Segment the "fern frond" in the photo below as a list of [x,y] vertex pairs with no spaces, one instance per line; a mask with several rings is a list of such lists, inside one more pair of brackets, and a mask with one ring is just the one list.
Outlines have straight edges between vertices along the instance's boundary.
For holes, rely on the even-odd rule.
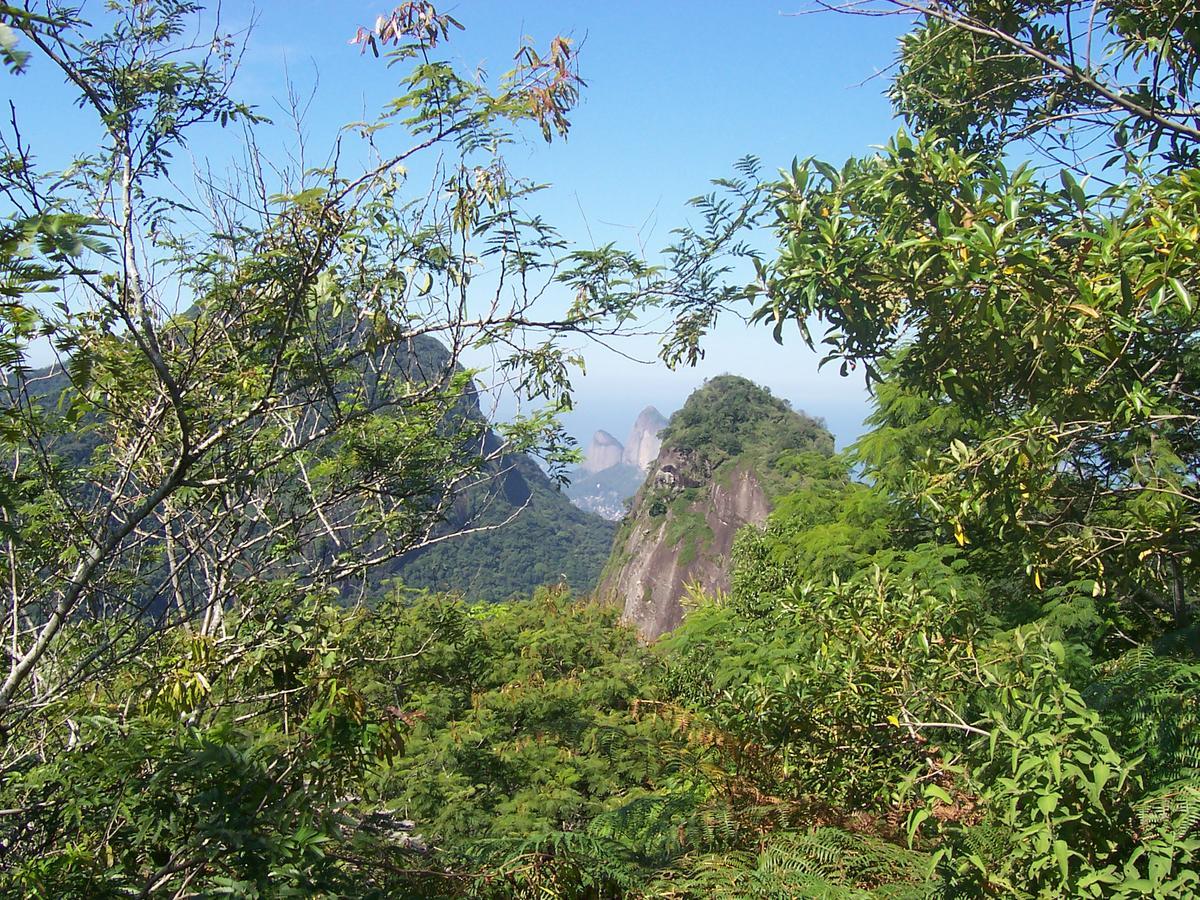
[[928,879],[930,859],[924,854],[876,838],[831,827],[819,827],[804,831],[780,831],[765,836],[757,853],[743,851],[711,854],[681,860],[672,877],[664,878],[656,888],[665,895],[716,897],[757,897],[842,898],[887,897],[902,900],[931,897],[936,885]]
[[1200,666],[1157,654],[1151,648],[1142,646],[1130,651],[1108,665],[1103,676],[1084,693],[1088,702],[1100,711],[1118,749],[1128,757],[1144,755],[1143,771],[1151,791],[1200,774]]

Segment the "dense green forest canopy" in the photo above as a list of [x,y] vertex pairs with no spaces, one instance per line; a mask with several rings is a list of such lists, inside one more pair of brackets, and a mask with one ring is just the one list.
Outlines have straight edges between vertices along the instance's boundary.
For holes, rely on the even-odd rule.
[[518,494],[497,498],[490,483],[481,492],[481,509],[469,515],[457,531],[452,520],[445,531],[453,537],[397,560],[394,566],[383,565],[379,568],[410,587],[459,593],[477,601],[502,601],[529,594],[540,585],[561,585],[584,593],[594,589],[612,543],[616,525],[575,506],[529,457],[507,459],[501,469],[505,485],[519,487]]
[[724,374],[710,380],[690,397],[681,409],[672,415],[668,425],[661,434],[664,449],[681,451],[696,455],[715,468],[726,460],[740,455],[752,446],[772,461],[786,451],[816,445],[831,452],[832,443],[822,424],[792,411],[786,401],[774,397],[766,390],[741,377]]
[[[0,58],[16,86],[23,66],[55,65],[74,80],[105,133],[69,177],[43,171],[10,139],[0,174],[11,209],[0,233],[0,429],[4,658],[0,697],[0,890],[13,896],[1188,897],[1200,895],[1200,583],[1200,284],[1196,10],[1186,3],[880,5],[912,15],[889,90],[905,128],[876,153],[837,164],[799,159],[770,181],[750,161],[695,204],[702,226],[681,231],[659,264],[613,247],[574,252],[519,208],[527,186],[508,180],[499,152],[522,122],[548,138],[565,131],[580,87],[569,42],[520,50],[516,68],[490,89],[435,60],[461,23],[424,2],[406,3],[357,36],[402,71],[402,95],[382,119],[411,141],[369,172],[313,171],[274,194],[226,204],[211,185],[209,232],[169,228],[171,152],[197,123],[255,120],[231,95],[220,42],[188,44],[195,6],[167,1],[114,6],[108,32],[61,7],[0,7]],[[504,453],[541,449],[565,465],[553,409],[569,401],[569,359],[556,334],[616,332],[651,303],[673,318],[664,359],[695,359],[714,316],[734,306],[781,342],[794,331],[873,386],[870,432],[838,456],[812,447],[812,435],[777,435],[792,479],[765,527],[740,534],[727,596],[700,597],[670,638],[647,647],[609,610],[554,588],[498,606],[370,582],[379,563],[415,549],[445,521],[447,488],[474,482],[498,448],[445,427],[471,376],[449,364],[416,379],[389,378],[388,358],[419,334],[442,334],[452,361],[468,342],[512,351],[501,368],[552,411],[498,429]],[[722,459],[750,408],[781,415],[786,406],[730,377],[676,414],[664,442]],[[472,246],[515,276],[563,283],[577,301],[562,322],[533,317],[536,289],[479,320],[466,300],[480,261]],[[54,407],[30,401],[29,345],[41,338],[69,358],[70,398]],[[430,147],[454,160],[432,196],[413,195],[397,164]],[[194,287],[197,313],[176,316],[160,292],[180,279]],[[101,438],[86,462],[54,451],[88,428]],[[730,282],[736,258],[754,261],[752,284]],[[171,601],[155,616],[142,603],[152,585]]]

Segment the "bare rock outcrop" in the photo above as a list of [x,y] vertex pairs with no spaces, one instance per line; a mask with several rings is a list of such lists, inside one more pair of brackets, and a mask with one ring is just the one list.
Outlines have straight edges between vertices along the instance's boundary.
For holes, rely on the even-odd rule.
[[[653,471],[634,505],[656,493],[664,496],[650,498],[642,514],[628,520],[616,540],[613,557],[601,583],[598,595],[623,603],[623,618],[636,626],[645,639],[654,639],[678,626],[685,615],[684,600],[692,584],[709,593],[729,590],[730,575],[728,561],[737,530],[748,524],[762,525],[771,511],[769,500],[756,474],[748,468],[736,467],[703,486],[696,485],[697,472],[676,454],[669,454]],[[686,502],[689,492],[699,493],[693,501]]]
[[660,433],[668,424],[667,419],[652,405],[642,411],[636,419],[624,448],[623,462],[644,471],[648,470],[658,456],[662,443]]
[[586,473],[595,473],[603,471],[621,463],[624,451],[623,444],[612,435],[605,430],[598,430],[594,434],[591,442],[586,452],[585,459],[579,468]]

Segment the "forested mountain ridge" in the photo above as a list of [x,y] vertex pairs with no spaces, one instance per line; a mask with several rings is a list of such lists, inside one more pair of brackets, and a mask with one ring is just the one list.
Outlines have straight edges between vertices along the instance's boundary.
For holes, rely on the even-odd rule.
[[[543,469],[522,453],[509,453],[481,411],[475,385],[463,384],[459,401],[445,415],[441,430],[449,436],[458,435],[466,452],[484,459],[484,469],[446,496],[439,519],[428,532],[427,547],[382,558],[372,569],[366,591],[372,594],[393,583],[411,588],[460,593],[482,601],[499,601],[526,594],[545,584],[564,585],[583,594],[594,588],[609,551],[615,524],[575,506]],[[380,362],[389,370],[384,376],[375,375],[370,353],[353,368],[370,391],[373,379],[388,376],[417,383],[449,379],[462,371],[445,347],[432,335],[416,335]],[[52,437],[46,448],[70,465],[84,466],[105,438],[102,416]],[[74,385],[68,372],[59,366],[28,371],[29,398],[51,410],[70,403]],[[330,556],[337,547],[315,532],[308,542]],[[161,609],[166,599],[147,599],[153,608]],[[349,584],[345,589],[351,597],[364,589]]]
[[[535,462],[522,454],[504,456],[489,484],[473,488],[477,495],[467,494],[462,504],[479,503],[457,526],[453,515],[441,532],[449,538],[396,560],[394,568],[382,567],[382,571],[411,587],[458,593],[475,600],[498,601],[523,596],[544,585],[561,585],[585,595],[594,590],[610,550],[616,525],[597,514],[578,508]],[[455,529],[470,531],[455,536]]]
[[832,453],[834,440],[824,426],[791,408],[764,389],[738,376],[723,375],[712,379],[694,392],[661,432],[662,447],[618,532],[597,593],[601,599],[622,605],[625,619],[635,624],[645,638],[655,638],[679,625],[684,615],[683,599],[692,588],[710,593],[728,591],[730,580],[729,554],[739,528],[765,523],[775,497],[804,477],[794,463],[804,452]]

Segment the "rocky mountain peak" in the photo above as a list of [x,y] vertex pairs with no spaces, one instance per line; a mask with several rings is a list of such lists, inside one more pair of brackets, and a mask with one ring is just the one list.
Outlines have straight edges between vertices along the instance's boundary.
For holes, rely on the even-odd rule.
[[744,378],[725,375],[709,380],[674,414],[661,435],[661,447],[616,536],[613,551],[597,592],[602,599],[621,604],[625,620],[635,625],[644,637],[651,640],[676,627],[684,619],[684,598],[693,584],[709,594],[729,590],[729,557],[737,531],[746,525],[761,526],[769,515],[774,498],[792,488],[798,474],[786,459],[804,451],[833,452],[833,438],[821,423],[791,409],[790,405]]
[[585,455],[585,459],[580,467],[581,471],[591,474],[603,471],[621,463],[623,456],[624,448],[620,441],[606,431],[598,430],[594,434]]
[[637,417],[624,448],[622,461],[643,471],[647,470],[657,457],[662,443],[660,433],[668,424],[667,420],[654,406],[648,406]]

